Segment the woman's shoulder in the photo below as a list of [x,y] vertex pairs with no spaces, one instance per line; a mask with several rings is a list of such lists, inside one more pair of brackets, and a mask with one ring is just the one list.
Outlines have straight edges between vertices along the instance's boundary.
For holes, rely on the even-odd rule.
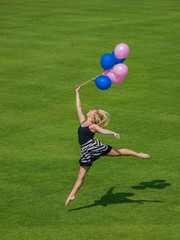
[[101,128],[99,125],[95,124],[91,124],[91,126],[90,124],[91,128],[98,129],[96,128]]
[[95,127],[96,126],[98,125],[95,124],[90,124],[89,127],[91,129]]
[[81,126],[85,121],[86,123],[86,119],[84,120],[81,122],[80,123]]
[[94,132],[96,132],[96,129],[95,131],[96,127],[97,126],[99,126],[95,124],[91,124],[90,126],[89,124],[89,129]]

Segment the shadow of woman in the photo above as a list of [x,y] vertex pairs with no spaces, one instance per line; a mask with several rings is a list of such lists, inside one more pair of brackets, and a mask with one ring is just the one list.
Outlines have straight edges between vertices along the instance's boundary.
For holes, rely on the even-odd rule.
[[131,203],[135,203],[142,204],[146,202],[163,202],[165,201],[161,201],[155,200],[156,201],[146,200],[133,200],[128,198],[131,197],[132,197],[136,194],[130,193],[113,193],[113,191],[115,188],[116,187],[111,187],[104,196],[102,196],[100,200],[95,200],[93,204],[81,207],[69,210],[69,211],[73,211],[78,210],[89,208],[97,206],[106,206],[112,204],[116,204]]

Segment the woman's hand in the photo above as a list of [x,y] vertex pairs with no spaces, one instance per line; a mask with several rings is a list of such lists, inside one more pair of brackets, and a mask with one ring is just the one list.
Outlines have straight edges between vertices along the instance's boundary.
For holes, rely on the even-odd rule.
[[79,92],[81,86],[78,84],[76,87],[76,92]]
[[120,140],[120,135],[119,134],[114,132],[114,136]]

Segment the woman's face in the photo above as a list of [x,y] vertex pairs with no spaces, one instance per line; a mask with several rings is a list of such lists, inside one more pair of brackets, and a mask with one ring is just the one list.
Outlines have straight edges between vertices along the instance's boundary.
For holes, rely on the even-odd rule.
[[87,117],[92,118],[93,118],[95,113],[97,113],[97,110],[91,110],[87,113]]

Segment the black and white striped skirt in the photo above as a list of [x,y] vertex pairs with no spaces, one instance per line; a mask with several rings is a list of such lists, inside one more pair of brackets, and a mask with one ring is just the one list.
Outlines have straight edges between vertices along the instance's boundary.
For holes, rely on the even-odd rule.
[[80,165],[83,166],[91,166],[93,162],[99,158],[100,156],[108,154],[111,151],[112,147],[106,144],[102,144],[99,140],[95,140],[91,139],[86,143],[82,145],[80,145],[81,149],[81,159],[79,161]]

